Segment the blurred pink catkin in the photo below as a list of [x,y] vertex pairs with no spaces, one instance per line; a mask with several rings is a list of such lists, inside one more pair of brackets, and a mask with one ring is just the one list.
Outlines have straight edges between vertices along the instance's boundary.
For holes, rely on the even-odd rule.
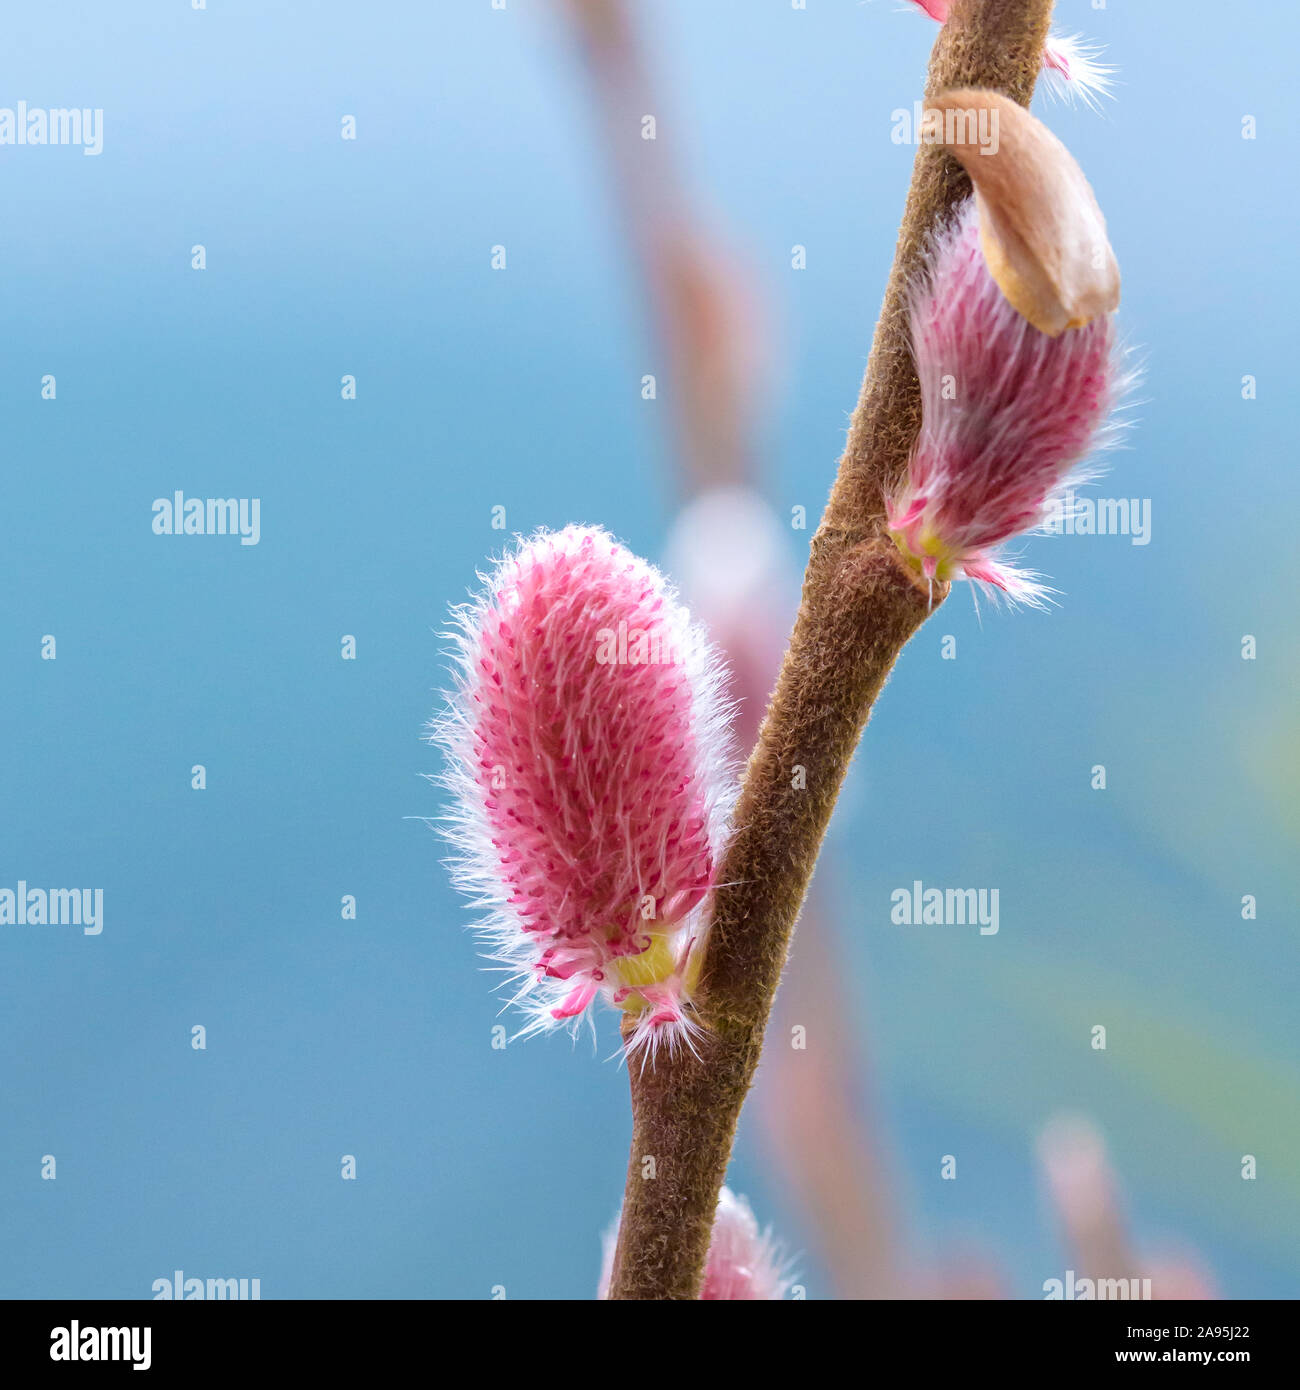
[[1113,1168],[1105,1138],[1090,1118],[1062,1113],[1049,1121],[1040,1135],[1037,1151],[1048,1194],[1075,1263],[1082,1274],[1091,1278],[1142,1277],[1150,1279],[1151,1295],[1155,1300],[1194,1300],[1218,1297],[1215,1282],[1198,1253],[1185,1249],[1154,1254],[1137,1250],[1130,1239],[1119,1178]]
[[688,1042],[695,1028],[689,1001],[699,963],[704,911],[714,883],[732,787],[721,662],[660,575],[598,528],[574,526],[521,543],[496,566],[479,598],[456,612],[456,688],[432,735],[447,751],[449,768],[441,780],[455,795],[446,833],[460,854],[452,865],[456,882],[490,913],[481,926],[501,963],[522,983],[515,997],[529,1012],[528,1033],[581,1017],[598,993],[639,1020],[630,1049]]

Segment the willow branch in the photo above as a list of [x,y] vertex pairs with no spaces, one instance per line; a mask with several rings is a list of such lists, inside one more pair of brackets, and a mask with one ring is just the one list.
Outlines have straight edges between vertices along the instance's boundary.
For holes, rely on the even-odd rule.
[[[945,584],[929,590],[900,559],[884,527],[884,500],[902,475],[920,423],[920,396],[908,345],[906,295],[931,230],[970,190],[960,166],[937,146],[921,145],[917,155],[891,276],[837,479],[812,545],[795,629],[736,804],[736,831],[722,865],[706,960],[700,1010],[710,1035],[698,1059],[685,1053],[630,1072],[634,1124],[611,1299],[692,1299],[698,1296],[719,1191],[794,927],[837,795],[875,700],[904,644],[946,594]],[[1027,106],[1038,73],[1050,18],[1051,0],[957,0],[930,57],[926,97],[951,87],[988,86]]]

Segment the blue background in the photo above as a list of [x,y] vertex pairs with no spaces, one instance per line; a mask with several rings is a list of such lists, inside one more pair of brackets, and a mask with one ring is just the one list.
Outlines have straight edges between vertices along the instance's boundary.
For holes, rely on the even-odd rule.
[[[263,1297],[590,1296],[626,1166],[627,1098],[608,1017],[597,1050],[556,1037],[491,1049],[498,1007],[426,823],[441,807],[422,730],[444,678],[436,629],[500,539],[489,509],[504,505],[510,530],[599,520],[642,554],[658,556],[674,511],[664,418],[638,391],[654,352],[570,45],[544,0],[379,4],[51,3],[8,13],[0,105],[103,107],[104,151],[1,146],[0,425],[5,445],[0,885],[103,886],[105,929],[0,926],[0,1295],[145,1297],[170,1272],[261,1278]],[[834,824],[838,868],[826,879],[913,1243],[932,1250],[977,1233],[1026,1298],[1067,1267],[1034,1176],[1033,1135],[1060,1108],[1094,1114],[1109,1138],[1138,1238],[1195,1245],[1230,1295],[1294,1296],[1300,1284],[1300,1044],[1295,1025],[1300,650],[1293,578],[1300,396],[1294,390],[1294,8],[1067,2],[1057,24],[1105,42],[1123,82],[1102,116],[1035,101],[1092,178],[1125,274],[1124,330],[1148,361],[1136,428],[1100,493],[1152,499],[1153,539],[1043,537],[1024,550],[1066,595],[1053,614],[976,615],[962,590],[908,650],[881,702]],[[884,1],[661,0],[639,11],[693,181],[752,267],[772,316],[777,361],[764,432],[765,489],[779,513],[820,511],[857,392],[914,152],[890,140],[891,112],[917,97],[934,26]],[[912,882],[1001,886],[1000,935],[891,927],[889,893]],[[154,536],[150,503],[174,492],[262,498],[262,542]],[[826,1280],[748,1120],[732,1178],[797,1251],[810,1297]],[[938,1180],[944,1153],[961,1154],[963,1182]],[[1096,1021],[1110,1028],[1106,1053],[1087,1046]]]

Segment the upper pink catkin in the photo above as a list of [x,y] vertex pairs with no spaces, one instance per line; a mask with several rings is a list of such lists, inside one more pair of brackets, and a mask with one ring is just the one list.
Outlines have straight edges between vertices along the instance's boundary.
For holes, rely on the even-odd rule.
[[529,1032],[581,1017],[597,994],[639,1018],[632,1047],[691,1040],[690,994],[698,973],[704,908],[714,885],[732,786],[720,661],[660,575],[598,528],[573,526],[522,542],[495,567],[478,599],[458,612],[456,689],[434,735],[450,756],[446,783],[457,801],[448,833],[460,852],[453,875],[491,914],[484,923],[498,958],[522,982],[516,998],[529,1009]]
[[948,580],[962,576],[998,588],[1014,599],[1039,603],[1048,591],[1030,575],[993,558],[992,547],[1047,520],[1066,486],[1083,480],[1070,470],[1109,440],[1108,418],[1119,391],[1112,313],[1051,337],[1031,325],[1009,303],[994,280],[981,249],[978,216],[972,199],[932,244],[927,275],[915,288],[911,310],[912,348],[922,392],[922,424],[901,490],[887,504],[888,523],[899,548],[925,576]]
[[[770,1231],[761,1229],[747,1201],[724,1186],[720,1191],[699,1299],[713,1301],[772,1301],[784,1299],[792,1284],[789,1267]],[[602,1270],[598,1293],[600,1300],[607,1297],[612,1275],[618,1228],[616,1223],[605,1235]]]

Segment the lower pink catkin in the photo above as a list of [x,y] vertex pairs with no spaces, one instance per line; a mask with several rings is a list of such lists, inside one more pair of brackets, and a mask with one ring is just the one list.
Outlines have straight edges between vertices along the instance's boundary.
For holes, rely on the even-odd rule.
[[911,309],[912,348],[922,393],[922,422],[902,489],[888,502],[888,525],[900,549],[925,576],[947,580],[963,577],[1005,592],[1012,599],[1041,604],[1048,591],[1031,576],[992,556],[993,547],[1045,522],[1066,487],[1084,480],[1071,472],[1088,454],[1107,444],[1114,429],[1106,423],[1121,388],[1117,372],[1113,315],[1104,315],[1052,338],[1031,325],[1009,303],[992,277],[981,248],[978,215],[971,199],[931,246],[928,273],[915,289]]
[[783,1299],[791,1284],[770,1232],[762,1231],[747,1201],[724,1187],[721,1192],[700,1295],[701,1300],[724,1301],[767,1301]]
[[658,572],[597,528],[572,526],[522,542],[497,565],[480,597],[458,612],[456,689],[433,734],[450,756],[446,784],[457,802],[447,833],[460,852],[452,867],[457,882],[491,913],[483,925],[498,959],[521,984],[515,997],[530,1013],[529,1032],[579,1019],[598,995],[637,1018],[631,1048],[689,1043],[695,1025],[689,1001],[700,962],[704,913],[714,882],[733,786],[720,662]]
[[[792,1286],[789,1264],[769,1230],[762,1230],[747,1201],[724,1186],[720,1192],[699,1298],[703,1301],[778,1301],[784,1299]],[[602,1270],[598,1292],[599,1300],[607,1297],[612,1277],[618,1231],[618,1222],[605,1234]]]

